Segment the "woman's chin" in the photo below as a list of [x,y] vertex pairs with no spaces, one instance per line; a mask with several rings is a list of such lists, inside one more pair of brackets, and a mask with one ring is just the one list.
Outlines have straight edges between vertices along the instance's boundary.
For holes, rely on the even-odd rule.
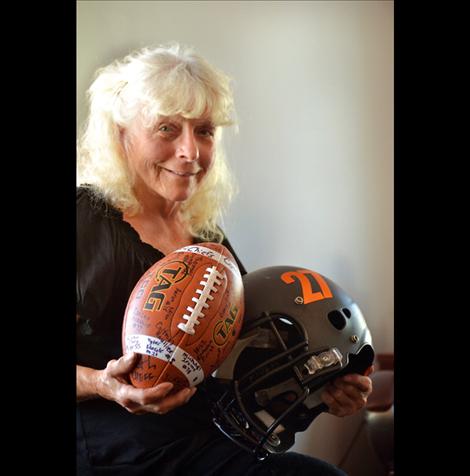
[[160,196],[170,202],[180,203],[184,202],[190,198],[193,194],[194,192],[195,191],[187,189],[189,190],[180,190],[182,191],[172,190],[171,192],[167,193],[160,194]]

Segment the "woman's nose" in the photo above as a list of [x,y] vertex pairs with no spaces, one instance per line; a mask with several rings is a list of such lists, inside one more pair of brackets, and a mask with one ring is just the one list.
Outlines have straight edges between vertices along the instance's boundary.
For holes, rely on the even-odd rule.
[[177,152],[177,156],[182,159],[190,161],[196,161],[199,157],[199,149],[197,141],[193,129],[183,128],[182,132],[179,138]]

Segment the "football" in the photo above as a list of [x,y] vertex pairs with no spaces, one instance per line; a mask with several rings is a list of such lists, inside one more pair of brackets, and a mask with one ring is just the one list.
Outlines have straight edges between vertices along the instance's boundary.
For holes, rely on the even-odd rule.
[[122,344],[124,353],[132,351],[140,354],[137,365],[130,374],[131,383],[137,388],[149,388],[166,381],[174,383],[172,392],[197,385],[218,368],[232,350],[241,329],[244,311],[243,281],[235,259],[226,247],[218,243],[199,243],[173,251],[151,266],[138,281],[129,298],[125,312],[122,331]]

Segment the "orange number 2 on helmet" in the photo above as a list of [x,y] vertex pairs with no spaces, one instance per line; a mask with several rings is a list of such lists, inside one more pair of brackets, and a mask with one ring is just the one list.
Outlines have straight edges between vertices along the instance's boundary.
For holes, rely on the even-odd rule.
[[[304,304],[308,304],[313,302],[332,297],[332,294],[327,284],[322,276],[315,272],[307,269],[301,269],[294,271],[289,271],[282,274],[281,278],[285,283],[290,284],[294,282],[295,278],[300,282],[303,296],[302,296]],[[312,284],[308,276],[313,277],[320,287],[321,291],[314,292],[312,288]]]

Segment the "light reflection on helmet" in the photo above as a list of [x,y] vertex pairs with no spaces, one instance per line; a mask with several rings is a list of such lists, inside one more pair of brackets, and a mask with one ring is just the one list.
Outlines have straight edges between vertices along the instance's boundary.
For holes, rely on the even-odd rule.
[[245,312],[243,329],[232,352],[212,376],[214,422],[224,434],[260,459],[264,459],[268,454],[286,452],[295,442],[295,433],[304,431],[319,414],[328,409],[319,397],[326,383],[345,373],[363,373],[373,363],[374,353],[370,332],[358,306],[348,294],[331,280],[314,271],[293,266],[274,266],[257,270],[243,276],[245,292]]

